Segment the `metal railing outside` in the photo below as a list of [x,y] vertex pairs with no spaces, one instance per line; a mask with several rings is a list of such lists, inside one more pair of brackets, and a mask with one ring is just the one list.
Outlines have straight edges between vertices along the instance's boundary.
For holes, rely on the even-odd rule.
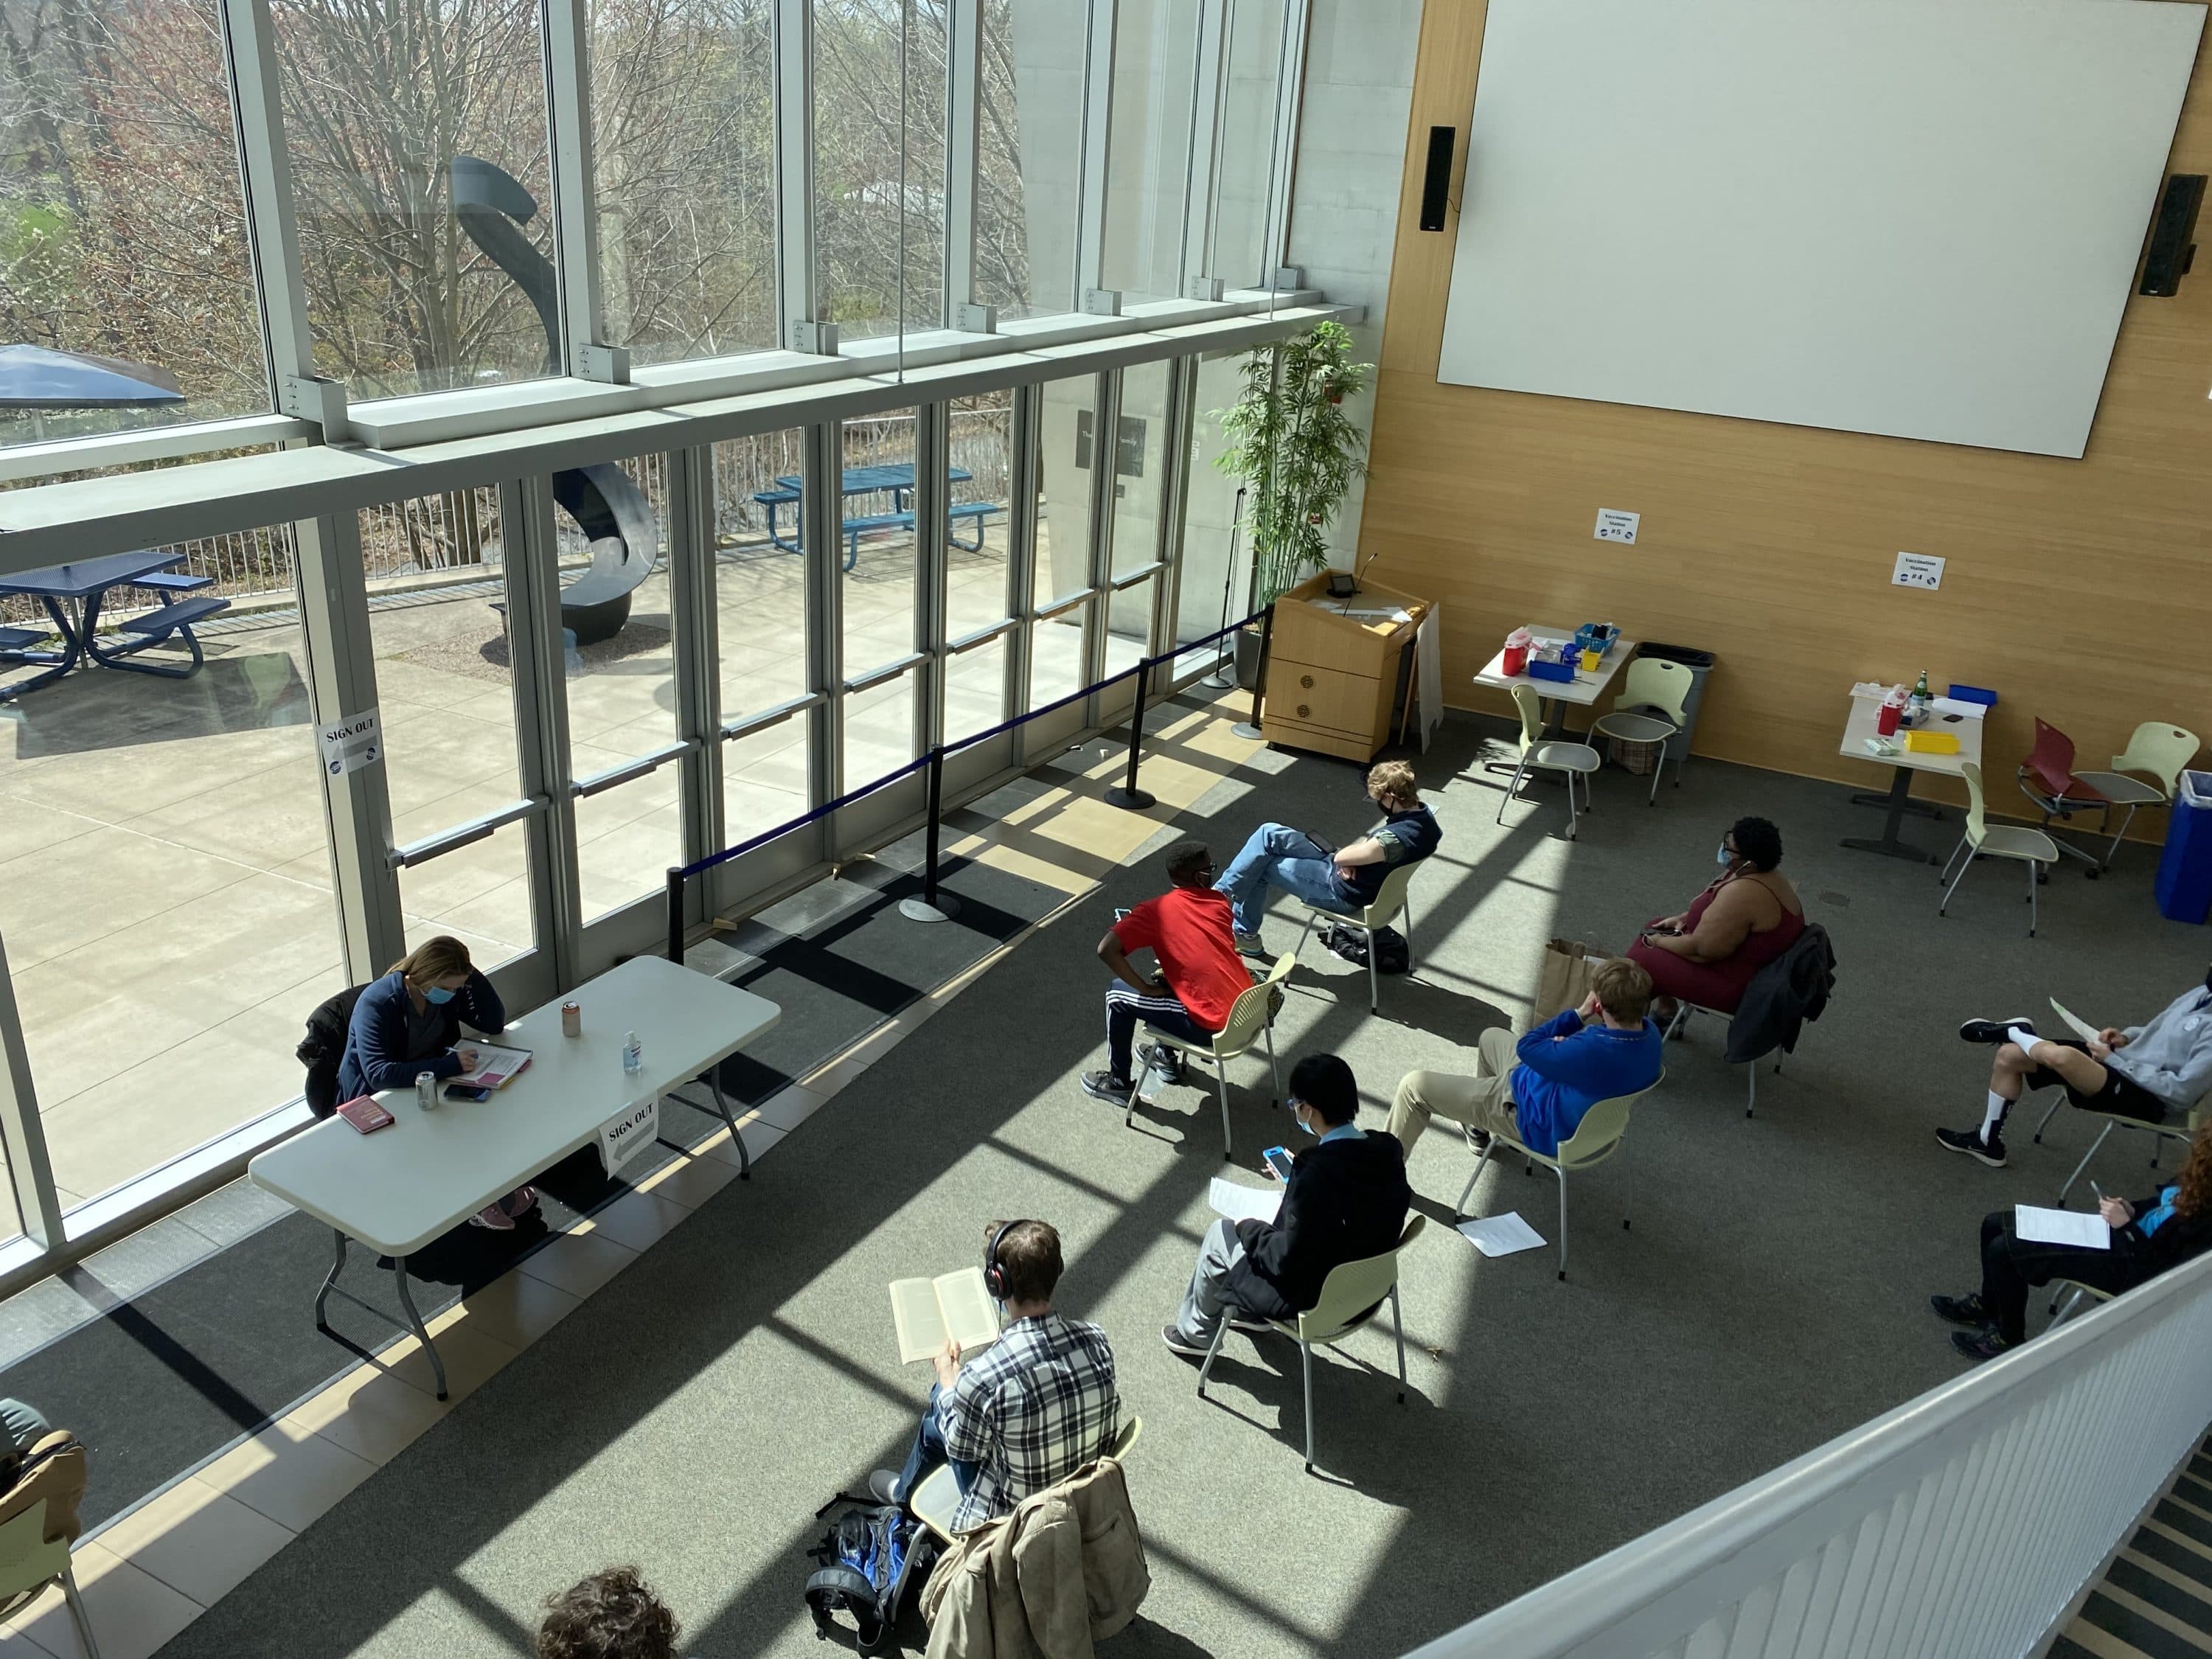
[[2034,1651],[2102,1570],[2118,1541],[2212,1423],[2212,1256],[2192,1261],[1419,1649],[1408,1659],[2018,1659]]

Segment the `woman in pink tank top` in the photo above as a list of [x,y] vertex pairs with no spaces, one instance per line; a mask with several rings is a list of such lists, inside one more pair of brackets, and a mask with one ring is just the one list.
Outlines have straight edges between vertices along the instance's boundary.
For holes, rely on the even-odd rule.
[[1778,872],[1783,848],[1778,828],[1764,818],[1745,817],[1730,828],[1718,851],[1723,872],[1682,915],[1653,921],[1627,954],[1650,975],[1654,988],[1653,1016],[1663,1024],[1684,1002],[1723,1012],[1734,1012],[1756,973],[1785,952],[1804,930],[1802,903],[1788,879]]

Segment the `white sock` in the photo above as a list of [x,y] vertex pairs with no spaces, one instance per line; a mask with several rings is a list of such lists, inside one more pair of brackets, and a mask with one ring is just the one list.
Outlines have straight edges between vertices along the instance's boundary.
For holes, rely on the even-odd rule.
[[2007,1035],[2011,1042],[2021,1048],[2024,1053],[2032,1048],[2039,1039],[2035,1034],[2021,1026],[2016,1025],[2008,1029]]
[[1979,1137],[1984,1145],[1988,1144],[2002,1116],[2012,1103],[1993,1091],[1989,1091],[1984,1121]]

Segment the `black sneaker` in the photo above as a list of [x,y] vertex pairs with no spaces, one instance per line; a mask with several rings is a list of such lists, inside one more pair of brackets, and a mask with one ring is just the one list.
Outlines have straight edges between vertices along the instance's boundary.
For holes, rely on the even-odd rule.
[[1960,1353],[1977,1363],[1992,1359],[2009,1351],[2015,1346],[1992,1328],[1975,1332],[1956,1331],[1952,1334],[1953,1346]]
[[1182,1335],[1176,1325],[1169,1324],[1162,1328],[1163,1342],[1171,1352],[1188,1358],[1204,1359],[1209,1351],[1207,1345],[1194,1343]]
[[1995,1046],[2008,1041],[2010,1030],[2016,1026],[2033,1033],[2035,1029],[2032,1021],[2023,1017],[2000,1020],[1977,1018],[1965,1021],[1958,1030],[1960,1039],[1969,1042]]
[[1152,1079],[1164,1085],[1180,1085],[1185,1080],[1182,1066],[1176,1051],[1160,1044],[1140,1043],[1136,1049],[1137,1059],[1150,1068]]
[[1080,1085],[1085,1093],[1116,1106],[1126,1108],[1131,1104],[1133,1085],[1129,1080],[1114,1079],[1109,1071],[1102,1070],[1085,1073],[1080,1079]]
[[1972,1328],[1985,1328],[1994,1323],[1978,1291],[1961,1298],[1936,1295],[1929,1297],[1930,1305],[1936,1315],[1947,1322]]
[[1936,1133],[1939,1144],[1948,1150],[1966,1154],[1990,1168],[2000,1169],[2006,1167],[2008,1161],[2007,1152],[2000,1133],[1993,1130],[1985,1142],[1977,1130],[1952,1130],[1938,1129]]

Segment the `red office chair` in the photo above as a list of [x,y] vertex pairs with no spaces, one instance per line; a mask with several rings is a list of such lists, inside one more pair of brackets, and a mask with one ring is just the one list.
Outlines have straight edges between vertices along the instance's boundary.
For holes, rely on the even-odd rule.
[[[2048,834],[2053,817],[2069,822],[2075,812],[2093,809],[2103,811],[2107,829],[2113,800],[2074,774],[2075,750],[2070,737],[2039,717],[2035,720],[2035,743],[2030,754],[2018,769],[2017,776],[2022,792],[2042,811],[2039,827]],[[2094,880],[2102,871],[2098,856],[2052,834],[2050,838],[2062,853],[2081,859],[2091,866],[2087,873]]]

